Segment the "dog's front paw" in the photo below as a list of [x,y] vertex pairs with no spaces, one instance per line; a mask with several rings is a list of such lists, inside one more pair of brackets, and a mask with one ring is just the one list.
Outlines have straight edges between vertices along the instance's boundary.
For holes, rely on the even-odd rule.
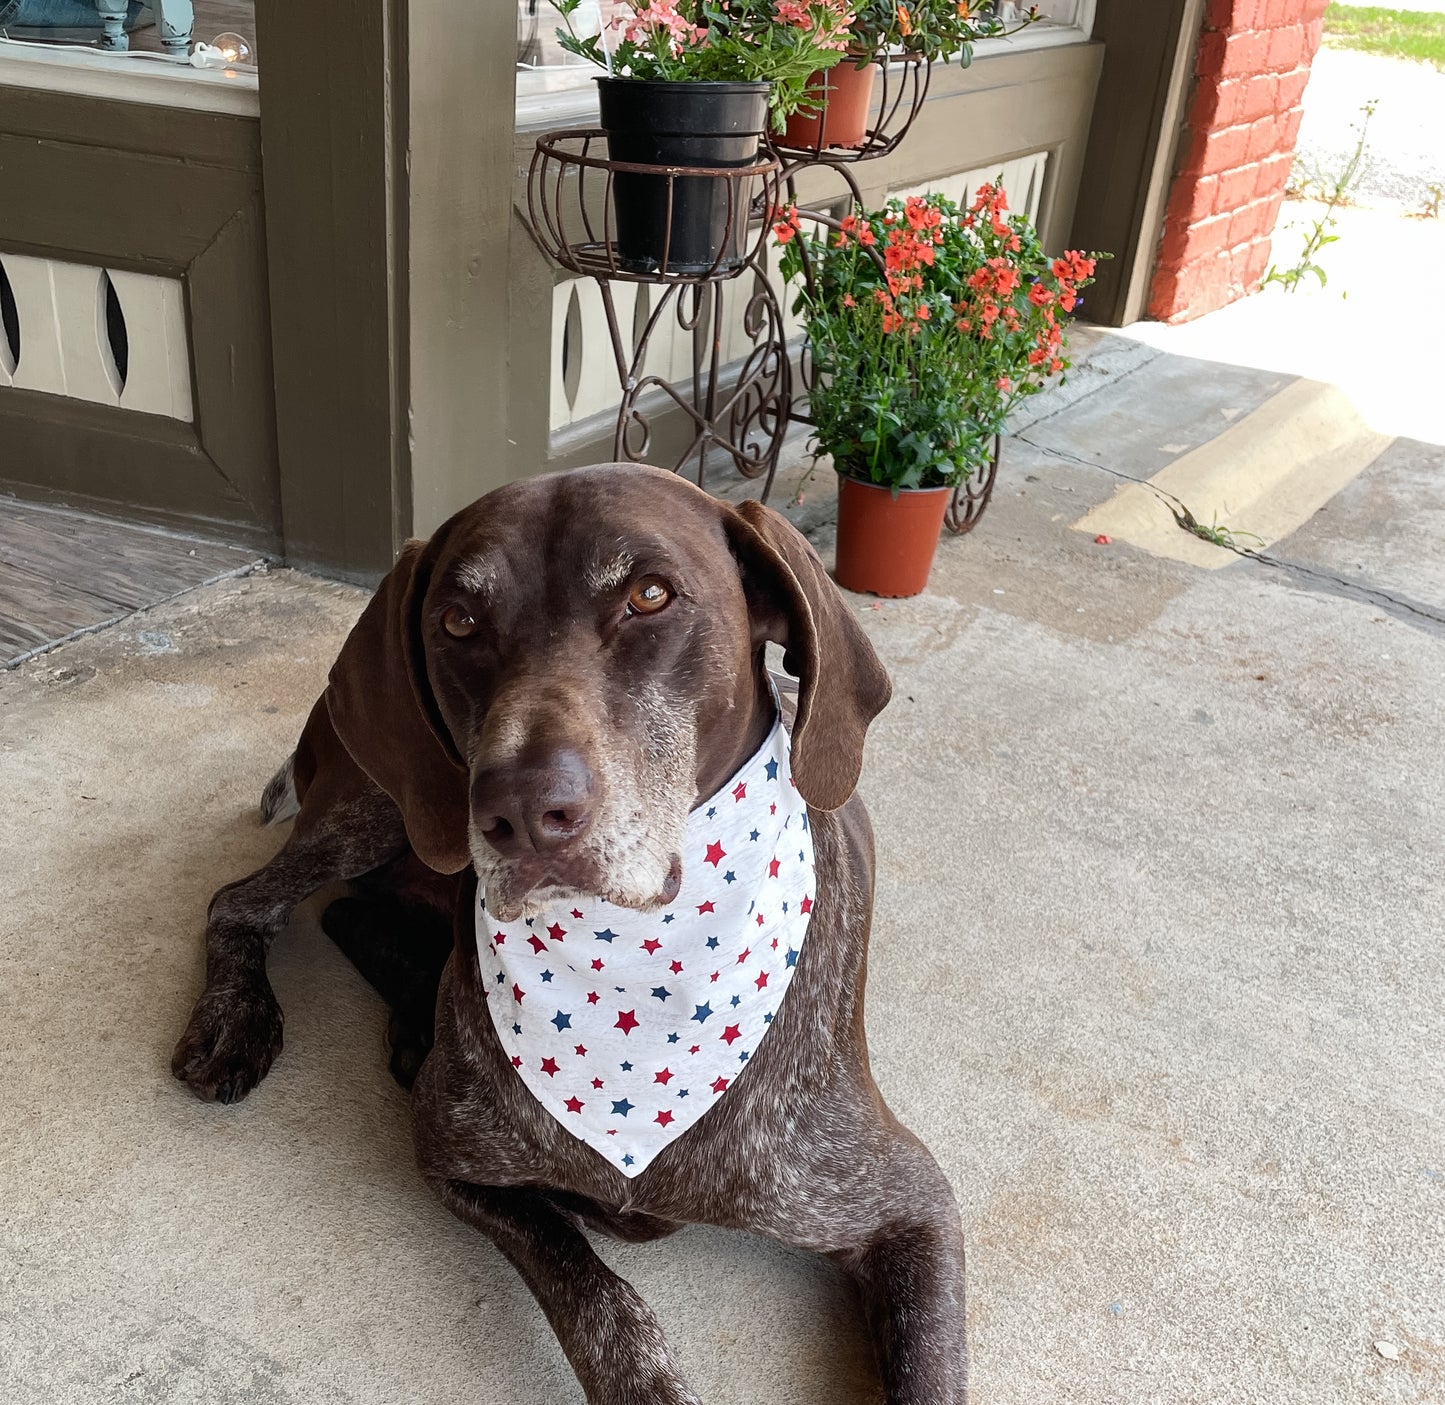
[[171,1060],[172,1073],[204,1100],[231,1103],[245,1097],[265,1076],[282,1046],[283,1014],[268,982],[263,979],[250,986],[207,989],[196,1004]]

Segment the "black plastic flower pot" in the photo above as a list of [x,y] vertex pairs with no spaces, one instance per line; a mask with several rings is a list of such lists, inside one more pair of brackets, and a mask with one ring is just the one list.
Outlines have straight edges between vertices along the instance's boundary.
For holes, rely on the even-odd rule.
[[[598,78],[601,124],[607,135],[609,156],[612,161],[652,166],[706,168],[724,171],[756,164],[767,121],[768,83],[665,81]],[[618,263],[629,271],[692,274],[735,269],[745,256],[753,179],[616,172],[612,183],[614,232]]]

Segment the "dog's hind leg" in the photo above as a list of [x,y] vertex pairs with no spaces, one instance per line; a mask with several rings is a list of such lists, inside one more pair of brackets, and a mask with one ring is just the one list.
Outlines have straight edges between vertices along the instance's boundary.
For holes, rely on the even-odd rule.
[[293,830],[276,856],[260,870],[219,890],[211,901],[206,932],[206,984],[172,1057],[172,1072],[203,1099],[230,1103],[243,1097],[264,1077],[282,1046],[282,1013],[265,972],[269,946],[299,903],[326,883],[358,877],[393,860],[409,848],[401,816],[394,803],[355,766],[332,732],[323,700],[316,705],[302,735],[295,762],[300,807]]

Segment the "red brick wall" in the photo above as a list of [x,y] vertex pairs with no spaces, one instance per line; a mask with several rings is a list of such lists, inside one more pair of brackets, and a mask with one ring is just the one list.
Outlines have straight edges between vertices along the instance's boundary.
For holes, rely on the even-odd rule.
[[1300,103],[1320,39],[1327,0],[1209,0],[1195,63],[1195,79],[1151,289],[1149,316],[1176,323],[1207,313],[1257,288],[1268,263],[1271,236],[1286,187],[1302,113]]

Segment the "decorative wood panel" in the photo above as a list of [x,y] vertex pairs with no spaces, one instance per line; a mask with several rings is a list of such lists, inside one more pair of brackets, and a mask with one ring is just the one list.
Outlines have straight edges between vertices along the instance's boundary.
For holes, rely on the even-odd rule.
[[181,280],[0,252],[0,261],[14,298],[14,348],[7,343],[0,360],[0,386],[8,385],[189,421],[192,417],[191,375],[183,289]]

